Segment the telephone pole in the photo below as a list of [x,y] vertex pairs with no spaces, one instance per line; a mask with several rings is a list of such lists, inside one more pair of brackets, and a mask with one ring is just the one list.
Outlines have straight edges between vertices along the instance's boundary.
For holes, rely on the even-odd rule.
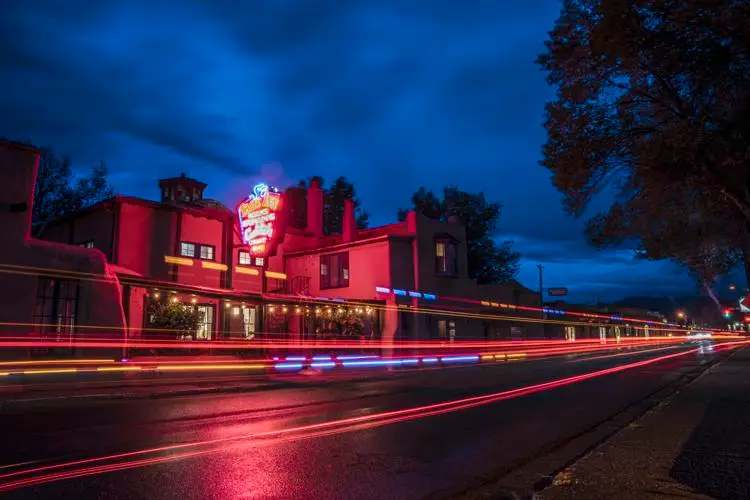
[[541,318],[544,319],[544,313],[543,308],[544,310],[543,287],[543,266],[540,264],[538,264],[539,278],[539,306],[541,310]]

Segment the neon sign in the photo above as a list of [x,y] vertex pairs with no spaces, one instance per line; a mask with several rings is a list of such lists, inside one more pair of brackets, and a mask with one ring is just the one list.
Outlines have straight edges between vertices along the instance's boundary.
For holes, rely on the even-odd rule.
[[281,233],[280,221],[280,214],[283,204],[282,195],[275,189],[270,188],[265,184],[260,183],[254,186],[253,191],[246,200],[240,203],[237,207],[240,234],[243,242],[248,248],[252,256],[263,257],[270,255],[274,249],[274,244],[277,236]]

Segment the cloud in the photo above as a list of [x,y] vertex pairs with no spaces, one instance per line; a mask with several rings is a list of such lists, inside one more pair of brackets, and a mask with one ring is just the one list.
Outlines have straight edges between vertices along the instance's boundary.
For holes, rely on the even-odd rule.
[[249,183],[269,174],[261,166],[276,161],[284,170],[274,173],[274,183],[291,182],[317,174],[329,179],[344,175],[354,182],[373,223],[390,223],[420,185],[437,190],[448,184],[485,194],[503,205],[500,233],[515,239],[526,261],[520,279],[530,286],[536,282],[533,264],[540,260],[549,268],[550,279],[585,293],[586,287],[616,289],[626,294],[651,285],[662,268],[589,249],[582,237],[583,222],[561,214],[561,198],[551,185],[548,172],[538,165],[544,134],[542,119],[544,102],[553,95],[534,61],[561,7],[557,0],[530,0],[522,2],[466,1],[458,9],[454,0],[353,0],[213,2],[158,0],[125,2],[10,2],[0,18],[0,136],[32,140],[71,155],[79,166],[106,159],[118,191],[153,198],[157,178],[186,172],[209,183],[210,195],[232,204]]

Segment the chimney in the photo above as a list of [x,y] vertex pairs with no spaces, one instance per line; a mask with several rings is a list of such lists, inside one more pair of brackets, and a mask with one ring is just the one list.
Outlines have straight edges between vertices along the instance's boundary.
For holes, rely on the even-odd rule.
[[0,176],[3,180],[0,190],[0,225],[3,229],[4,247],[22,245],[25,239],[30,236],[32,218],[33,198],[40,151],[32,147],[7,141],[0,141]]
[[307,231],[319,237],[323,236],[323,191],[320,186],[320,181],[314,178],[310,181],[310,185],[307,190]]
[[354,203],[352,199],[345,199],[344,204],[342,226],[342,231],[343,241],[346,242],[355,241],[357,234],[357,227]]

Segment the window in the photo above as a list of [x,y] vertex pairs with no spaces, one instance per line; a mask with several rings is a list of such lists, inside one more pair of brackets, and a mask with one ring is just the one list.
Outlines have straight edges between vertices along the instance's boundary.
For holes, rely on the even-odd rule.
[[196,334],[196,339],[201,340],[211,340],[214,330],[214,305],[198,305],[197,310],[200,314],[200,318]]
[[565,326],[564,329],[566,341],[575,341],[575,336],[576,338],[575,331],[575,327],[573,326]]
[[249,252],[240,250],[239,252],[239,256],[238,260],[240,265],[251,265],[251,257]]
[[436,273],[440,275],[455,276],[458,274],[457,265],[457,245],[455,240],[444,238],[446,239],[437,239],[435,242],[435,255]]
[[336,254],[324,255],[320,256],[320,288],[324,289],[348,287],[350,278],[349,267],[349,258],[348,251]]
[[263,267],[265,262],[264,258],[260,257],[257,257],[255,260],[255,265],[259,267]]
[[210,245],[205,245],[186,242],[180,242],[180,256],[193,258],[197,257],[203,260],[215,260],[215,247]]
[[180,249],[180,255],[186,257],[195,257],[195,245],[191,243],[181,242]]
[[34,314],[34,323],[38,325],[42,334],[48,334],[52,333],[58,336],[65,335],[72,336],[75,331],[76,318],[79,293],[79,285],[77,281],[51,278],[39,278],[38,284],[36,306]]
[[438,335],[439,339],[444,340],[454,341],[456,334],[456,325],[455,321],[443,320],[438,320]]
[[200,247],[200,258],[204,260],[214,260],[215,250],[214,246],[202,245]]
[[256,327],[256,316],[257,312],[255,307],[246,307],[242,309],[243,317],[243,334],[244,338],[248,339],[252,339],[255,337]]
[[89,240],[89,241],[82,242],[78,244],[79,247],[90,248],[94,248],[94,244],[93,240]]

